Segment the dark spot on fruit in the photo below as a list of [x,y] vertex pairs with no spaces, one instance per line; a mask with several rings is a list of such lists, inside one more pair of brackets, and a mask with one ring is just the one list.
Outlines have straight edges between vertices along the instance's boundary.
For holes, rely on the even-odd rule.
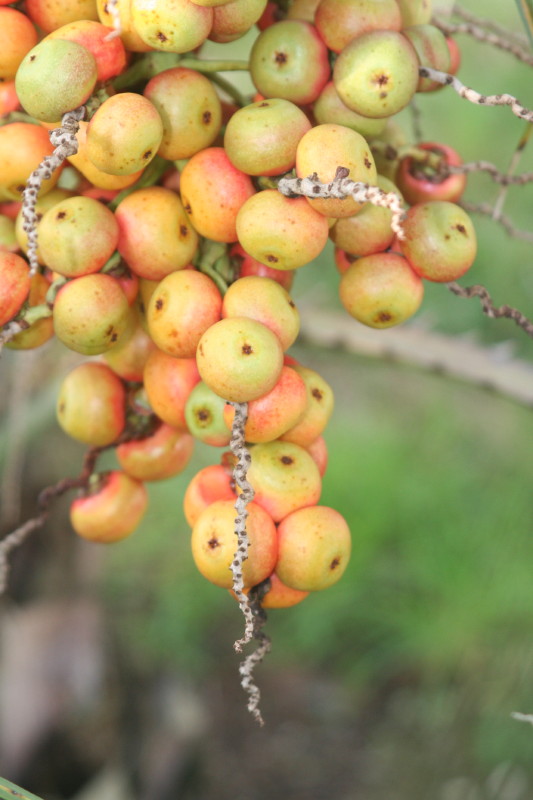
[[163,32],[159,31],[156,35],[157,39],[158,39],[162,42],[163,42],[167,41],[167,37]]
[[155,305],[155,306],[157,310],[161,310],[163,307],[164,303],[162,299],[160,298],[156,300]]
[[213,550],[214,549],[219,546],[219,544],[218,540],[214,535],[207,543],[209,548]]
[[259,107],[269,107],[269,103],[265,101],[264,101],[260,103]]
[[276,263],[278,262],[278,258],[276,256],[272,255],[268,255],[266,258],[269,263]]
[[205,409],[201,409],[196,412],[197,419],[201,422],[205,422],[209,420],[210,420],[211,416],[210,412]]
[[291,300],[289,300],[289,304],[291,308],[296,308],[295,303]]
[[312,389],[311,393],[313,397],[319,401],[323,400],[323,393],[316,387]]
[[23,192],[25,188],[25,185],[23,184],[21,184],[16,187],[16,191],[21,192]]
[[118,338],[118,337],[117,333],[113,333],[111,337],[111,342],[116,342]]
[[294,463],[294,459],[292,457],[288,456],[282,456],[280,459],[281,463],[286,464],[284,465],[289,465],[293,463]]
[[461,224],[457,224],[455,227],[458,232],[466,236],[467,236],[467,234],[465,226]]
[[253,353],[253,349],[251,345],[247,344],[244,344],[242,347],[242,353],[246,355]]
[[192,212],[192,209],[189,203],[186,203],[184,206],[185,211],[189,214],[193,213]]
[[108,5],[106,2],[103,7],[103,10],[105,14],[109,13],[108,10]]
[[43,214],[41,212],[37,212],[36,215],[37,222],[38,220],[39,222],[42,218]]
[[65,410],[65,403],[63,402],[62,401],[59,405],[58,410],[61,415]]
[[199,348],[199,352],[203,357],[204,353],[203,346],[204,345],[200,344],[198,350]]
[[445,234],[445,240],[449,240],[450,239],[450,235],[449,234]]
[[189,232],[188,228],[184,224],[180,225],[180,233],[182,237],[187,237]]
[[150,149],[145,152],[142,157],[144,158],[142,159],[149,159],[152,154],[152,150]]
[[379,86],[383,86],[387,84],[389,80],[388,76],[384,74],[380,74],[374,78],[374,82],[378,84]]
[[278,64],[284,64],[286,63],[288,59],[286,54],[279,51],[275,53],[275,62]]
[[203,115],[202,116],[202,120],[204,124],[208,124],[211,122],[212,116],[211,112],[209,111],[204,111]]
[[63,212],[58,212],[56,216],[56,219],[64,219],[66,216],[66,212],[62,211]]
[[379,96],[381,100],[382,99],[385,99],[387,96],[387,92],[380,92]]
[[31,61],[29,62],[33,62],[36,58],[36,56],[35,55],[31,55],[29,60]]
[[385,311],[381,312],[377,315],[377,319],[381,322],[387,322],[391,320],[393,316],[388,312],[383,312]]
[[145,306],[143,302],[141,300],[139,303],[139,308],[142,314],[145,314]]
[[330,570],[334,570],[335,569],[339,566],[340,562],[340,559],[336,557],[337,558],[334,558],[330,564]]
[[364,163],[365,167],[368,169],[370,169],[372,165],[371,164],[370,160],[366,157],[365,156]]
[[110,325],[106,331],[106,336],[111,337],[115,334],[116,336],[115,331],[113,325]]

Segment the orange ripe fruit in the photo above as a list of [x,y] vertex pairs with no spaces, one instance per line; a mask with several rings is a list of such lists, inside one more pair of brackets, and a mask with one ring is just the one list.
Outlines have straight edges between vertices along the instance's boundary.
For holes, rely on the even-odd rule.
[[121,468],[130,476],[142,481],[152,481],[165,479],[173,476],[183,471],[187,465],[192,455],[194,447],[194,439],[190,434],[184,431],[175,429],[165,423],[161,423],[152,434],[142,439],[133,440],[119,445],[116,449],[116,455]]
[[11,8],[0,8],[0,80],[12,80],[15,76],[18,68],[24,57],[38,42],[38,36],[37,31],[30,19],[18,10]]
[[[18,350],[34,349],[40,346],[50,339],[54,335],[53,318],[51,316],[41,318],[34,322],[27,328],[14,336],[6,345],[8,348]],[[27,300],[29,307],[34,307],[45,303],[47,294],[50,284],[42,274],[36,273],[31,279],[30,291]]]
[[78,535],[93,542],[110,543],[126,538],[137,528],[147,508],[148,500],[146,489],[142,483],[119,471],[113,471],[104,478],[104,483],[96,492],[74,500],[70,508],[70,520],[73,528]]
[[333,392],[330,386],[316,371],[296,364],[293,368],[302,379],[306,387],[307,397],[307,406],[300,420],[279,438],[283,440],[292,442],[306,448],[323,432],[332,413],[334,404]]
[[157,349],[148,358],[144,371],[144,385],[152,409],[163,421],[175,428],[186,430],[187,426],[185,418],[185,406],[191,391],[200,379],[195,358],[174,358]]
[[65,39],[79,43],[92,53],[96,61],[98,81],[105,82],[121,73],[126,68],[126,52],[120,37],[107,38],[112,31],[112,29],[96,21],[88,19],[81,19],[63,25],[52,32],[47,38],[54,38]]
[[185,492],[183,502],[184,513],[189,526],[193,526],[203,510],[217,500],[230,500],[234,503],[236,499],[236,494],[233,487],[232,471],[225,466],[220,465],[211,465],[200,470],[191,480]]
[[[21,194],[30,175],[39,165],[45,156],[51,155],[54,149],[49,140],[48,131],[41,127],[30,123],[18,123],[14,122],[0,127],[0,201],[17,201],[21,199]],[[61,168],[52,173],[51,177],[43,182],[39,195],[44,195],[54,187],[62,172]]]
[[27,262],[17,254],[6,251],[0,251],[0,325],[3,325],[12,319],[20,310],[30,291],[30,285],[29,268]]
[[257,276],[241,277],[229,287],[224,297],[222,307],[222,314],[223,318],[240,317],[248,317],[264,324],[277,335],[284,351],[288,349],[294,342],[298,335],[300,327],[300,316],[295,304],[286,290],[278,283],[271,279]]

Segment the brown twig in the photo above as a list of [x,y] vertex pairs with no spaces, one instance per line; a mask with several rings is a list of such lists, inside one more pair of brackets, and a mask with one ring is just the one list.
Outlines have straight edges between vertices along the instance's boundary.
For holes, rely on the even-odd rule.
[[464,298],[471,298],[476,297],[480,299],[482,310],[484,314],[491,318],[506,318],[511,319],[529,336],[533,339],[533,322],[517,309],[505,304],[501,306],[495,306],[490,294],[484,286],[480,285],[475,285],[468,287],[463,287],[455,282],[452,282],[447,285],[451,292],[457,296]]
[[446,35],[466,34],[479,42],[488,44],[508,53],[512,55],[518,60],[530,66],[533,66],[533,55],[515,40],[512,39],[499,33],[487,31],[470,22],[458,23],[449,23],[439,19],[434,19],[433,24],[441,30]]
[[482,18],[475,15],[458,3],[453,6],[452,14],[456,16],[481,28],[492,31],[501,37],[511,40],[526,47],[528,43],[527,37],[517,32],[508,30],[491,19]]
[[475,213],[492,218],[502,227],[511,238],[515,238],[533,244],[533,232],[517,229],[509,218],[501,214],[496,218],[494,218],[494,208],[489,204],[475,204],[463,201],[459,204],[470,213]]

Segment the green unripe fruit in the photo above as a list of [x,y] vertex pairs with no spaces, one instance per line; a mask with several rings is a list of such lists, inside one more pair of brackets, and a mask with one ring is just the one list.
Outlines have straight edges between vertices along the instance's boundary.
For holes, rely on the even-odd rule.
[[59,121],[66,112],[71,111],[83,105],[92,93],[97,79],[97,65],[94,56],[83,46],[75,42],[58,39],[49,39],[41,42],[26,55],[19,67],[15,81],[16,91],[21,103],[28,114],[42,121],[53,122]]
[[401,34],[394,31],[375,31],[359,37],[346,46],[337,59],[334,69],[334,83],[341,100],[350,108],[362,115],[374,118],[388,117],[398,112],[410,102],[417,88],[419,78],[418,73],[419,62],[415,50],[407,39]]
[[[402,34],[412,43],[421,65],[445,72],[450,72],[450,52],[444,34],[435,26],[426,24],[413,26],[405,29]],[[443,85],[428,78],[420,78],[418,83],[417,92],[428,92],[443,88]]]
[[226,405],[226,401],[212,391],[202,380],[194,388],[189,396],[185,408],[185,417],[189,431],[196,438],[208,445],[224,447],[228,445],[231,437],[231,432],[224,419],[224,409]]
[[92,164],[104,172],[114,175],[130,175],[144,168],[156,155],[163,136],[163,123],[155,106],[145,97],[136,93],[124,92],[108,98],[98,109],[90,121],[87,131],[87,155]]
[[112,347],[128,329],[130,318],[130,310],[127,299],[117,281],[110,276],[101,273],[97,273],[73,279],[63,286],[56,296],[53,316],[55,334],[68,348],[85,355],[101,354]]
[[277,336],[264,325],[254,320],[243,318],[228,318],[218,322],[206,331],[199,343],[197,353],[197,363],[201,378],[214,392],[228,401],[239,402],[247,402],[258,398],[270,391],[276,383],[280,375],[283,364],[283,351]]
[[318,124],[324,124],[331,123],[344,126],[357,132],[367,139],[379,137],[385,129],[386,119],[373,119],[357,113],[346,106],[340,98],[333,82],[331,80],[324,88],[313,106],[313,114]]
[[362,323],[373,328],[387,328],[402,323],[417,311],[422,301],[424,289],[422,281],[410,266],[407,260],[397,253],[379,253],[361,258],[354,262],[342,276],[339,291],[341,301],[349,314]]

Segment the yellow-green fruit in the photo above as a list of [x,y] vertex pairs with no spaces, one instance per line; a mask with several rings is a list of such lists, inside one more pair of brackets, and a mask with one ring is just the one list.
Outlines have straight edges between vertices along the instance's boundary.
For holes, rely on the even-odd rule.
[[[65,189],[54,188],[43,196],[38,198],[36,204],[35,209],[37,216],[37,221],[36,226],[38,233],[38,238],[37,257],[40,264],[45,263],[41,253],[39,232],[40,228],[40,223],[45,213],[60,202],[72,196],[72,192]],[[18,244],[24,253],[27,253],[28,247],[28,239],[27,234],[23,227],[24,222],[22,210],[17,215],[15,226],[15,232]]]
[[[394,238],[395,234],[391,227],[392,213],[390,209],[367,203],[357,215],[337,220],[330,232],[330,237],[337,247],[354,256],[365,256],[386,250],[391,244]],[[401,199],[401,194],[395,185],[385,177],[377,176],[377,185],[384,192],[395,192]]]
[[86,48],[75,42],[58,39],[48,39],[42,41],[27,54],[19,66],[15,80],[16,91],[22,105],[28,114],[42,121],[57,122],[66,113],[83,105],[92,93],[97,79],[97,67],[95,58]]
[[70,372],[62,382],[57,401],[56,413],[59,424],[68,435],[77,440],[93,446],[105,446],[116,440],[124,428],[126,395],[123,383],[107,365],[93,362],[87,362],[80,365]]
[[131,12],[133,24],[136,31],[145,43],[157,50],[168,52],[185,53],[195,49],[203,43],[211,30],[213,19],[213,10],[195,4],[188,0],[131,0]]
[[207,330],[199,341],[196,359],[201,378],[215,393],[227,400],[241,403],[256,399],[270,391],[276,383],[281,373],[283,362],[283,351],[277,336],[264,325],[251,319],[241,318],[231,318],[221,320]]
[[222,316],[226,318],[237,317],[248,317],[264,324],[276,334],[282,346],[283,350],[287,350],[297,338],[300,326],[300,317],[297,308],[288,292],[278,283],[272,279],[258,276],[247,276],[236,281],[230,286],[224,297],[222,305]]
[[87,156],[96,167],[104,172],[114,175],[130,175],[144,168],[156,155],[163,137],[163,124],[156,108],[147,98],[135,93],[125,92],[110,97],[100,106],[90,121],[87,131]]
[[291,368],[301,377],[305,384],[307,395],[307,403],[305,412],[300,420],[280,437],[281,440],[295,443],[303,447],[308,447],[324,430],[332,414],[334,405],[334,396],[331,386],[315,371],[301,365],[297,364]]

